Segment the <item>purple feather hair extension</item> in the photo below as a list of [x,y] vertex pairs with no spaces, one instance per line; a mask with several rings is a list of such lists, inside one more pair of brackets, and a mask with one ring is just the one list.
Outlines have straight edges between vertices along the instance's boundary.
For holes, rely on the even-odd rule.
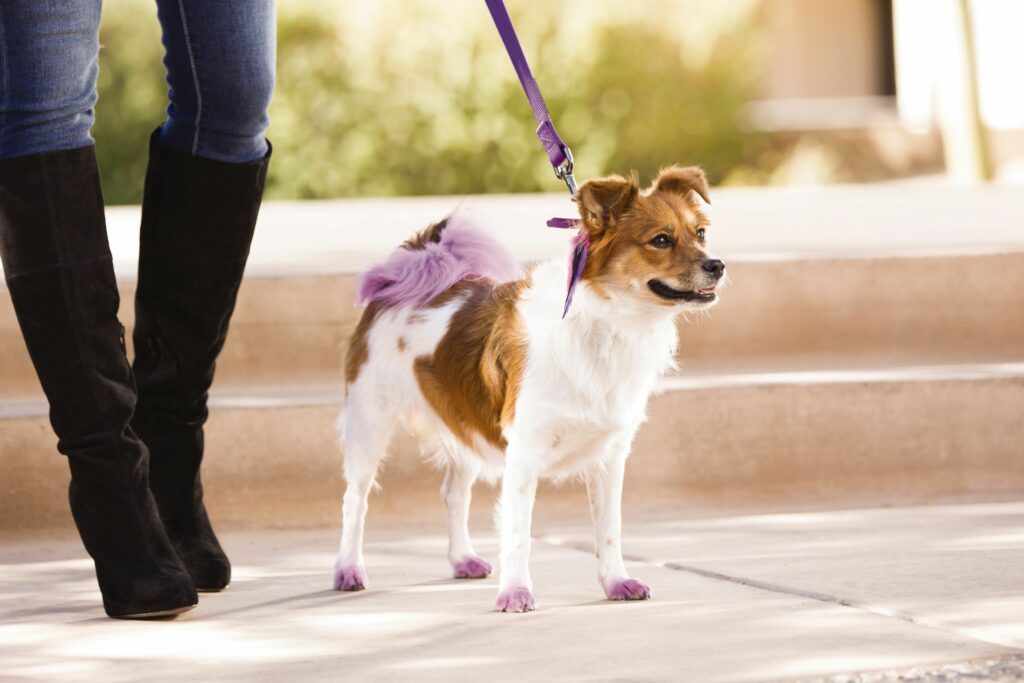
[[449,217],[440,232],[438,241],[427,241],[417,248],[404,246],[397,249],[385,261],[374,266],[362,274],[357,287],[357,304],[364,305],[378,300],[391,305],[425,304],[461,280],[491,280],[499,283],[521,278],[521,269],[505,248],[487,234],[476,228],[462,214],[456,213]]

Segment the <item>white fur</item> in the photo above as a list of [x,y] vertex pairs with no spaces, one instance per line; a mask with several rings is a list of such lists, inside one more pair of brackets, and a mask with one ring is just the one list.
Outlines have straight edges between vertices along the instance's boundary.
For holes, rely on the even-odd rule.
[[[368,336],[369,357],[349,389],[341,420],[347,487],[344,499],[344,525],[336,569],[336,588],[339,572],[356,572],[366,584],[362,542],[368,495],[395,422],[402,421],[420,437],[427,455],[447,471],[442,492],[449,512],[449,558],[453,564],[475,555],[467,529],[470,490],[476,477],[503,478],[500,504],[501,564],[498,607],[517,612],[532,608],[532,598],[509,605],[506,596],[533,590],[528,566],[532,510],[538,479],[580,477],[586,481],[594,522],[600,581],[609,597],[628,579],[621,549],[621,495],[624,467],[636,431],[645,419],[646,403],[658,377],[672,367],[677,338],[675,315],[685,308],[656,305],[638,291],[605,300],[582,281],[569,315],[561,320],[566,278],[566,261],[554,261],[537,266],[516,307],[526,328],[527,360],[511,424],[502,432],[508,444],[504,454],[481,439],[471,450],[457,439],[430,407],[419,388],[412,364],[417,356],[431,355],[463,301],[457,298],[436,309],[393,309],[380,314]],[[404,352],[397,349],[399,336],[408,344]]]

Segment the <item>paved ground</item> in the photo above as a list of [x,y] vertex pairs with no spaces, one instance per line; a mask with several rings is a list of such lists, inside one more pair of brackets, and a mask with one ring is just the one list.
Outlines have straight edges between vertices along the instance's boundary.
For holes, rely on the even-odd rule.
[[1000,683],[1014,683],[1024,680],[1024,655],[1010,655],[1005,657],[991,658],[983,658],[939,666],[925,666],[899,670],[889,670],[837,675],[810,679],[806,679],[800,683],[939,683],[963,681],[986,681]]
[[[235,561],[237,577],[229,592],[203,596],[199,609],[178,620],[149,623],[111,621],[102,616],[89,564],[75,541],[8,542],[0,551],[0,681],[267,680],[569,680],[762,681],[783,680],[874,681],[1018,680],[1024,649],[1024,502],[663,520],[654,518],[626,525],[631,572],[653,584],[654,601],[614,605],[601,599],[586,527],[539,523],[533,565],[540,611],[522,616],[490,612],[496,582],[448,580],[443,539],[426,519],[409,528],[378,520],[369,531],[368,561],[371,589],[346,595],[329,590],[335,530],[225,534],[225,544]],[[482,529],[479,550],[493,557],[494,534]]]

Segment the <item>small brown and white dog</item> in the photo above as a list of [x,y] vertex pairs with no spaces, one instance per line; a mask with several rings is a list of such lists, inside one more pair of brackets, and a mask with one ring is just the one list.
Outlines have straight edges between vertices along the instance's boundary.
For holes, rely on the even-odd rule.
[[586,481],[595,530],[599,580],[609,600],[650,599],[650,587],[626,574],[621,547],[621,498],[625,463],[657,378],[673,366],[677,339],[676,317],[682,312],[708,309],[715,304],[726,266],[708,252],[704,237],[709,224],[697,198],[709,201],[706,181],[701,169],[672,167],[661,172],[649,190],[641,192],[637,179],[614,176],[584,182],[575,198],[589,243],[588,258],[571,308],[563,320],[567,266],[565,260],[542,263],[523,276],[505,250],[456,215],[416,235],[361,278],[360,299],[366,305],[346,357],[346,404],[339,419],[347,484],[343,506],[343,531],[333,579],[336,590],[361,590],[367,585],[362,545],[368,497],[395,423],[404,422],[421,440],[425,454],[446,471],[442,493],[448,512],[450,561],[456,578],[483,578],[492,567],[474,552],[467,524],[472,485],[478,477],[502,481],[499,515],[501,569],[496,609],[509,612],[527,612],[535,607],[529,564],[532,512],[538,479],[580,477]]

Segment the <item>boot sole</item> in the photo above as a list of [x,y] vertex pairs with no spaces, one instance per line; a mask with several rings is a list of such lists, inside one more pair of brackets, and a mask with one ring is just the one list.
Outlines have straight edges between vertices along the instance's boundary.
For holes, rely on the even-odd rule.
[[217,588],[203,588],[197,586],[196,589],[198,593],[214,593],[223,592],[227,590],[228,586],[221,587]]
[[124,615],[111,616],[112,618],[130,620],[158,619],[159,618],[176,616],[194,609],[198,603],[191,605],[165,610]]

